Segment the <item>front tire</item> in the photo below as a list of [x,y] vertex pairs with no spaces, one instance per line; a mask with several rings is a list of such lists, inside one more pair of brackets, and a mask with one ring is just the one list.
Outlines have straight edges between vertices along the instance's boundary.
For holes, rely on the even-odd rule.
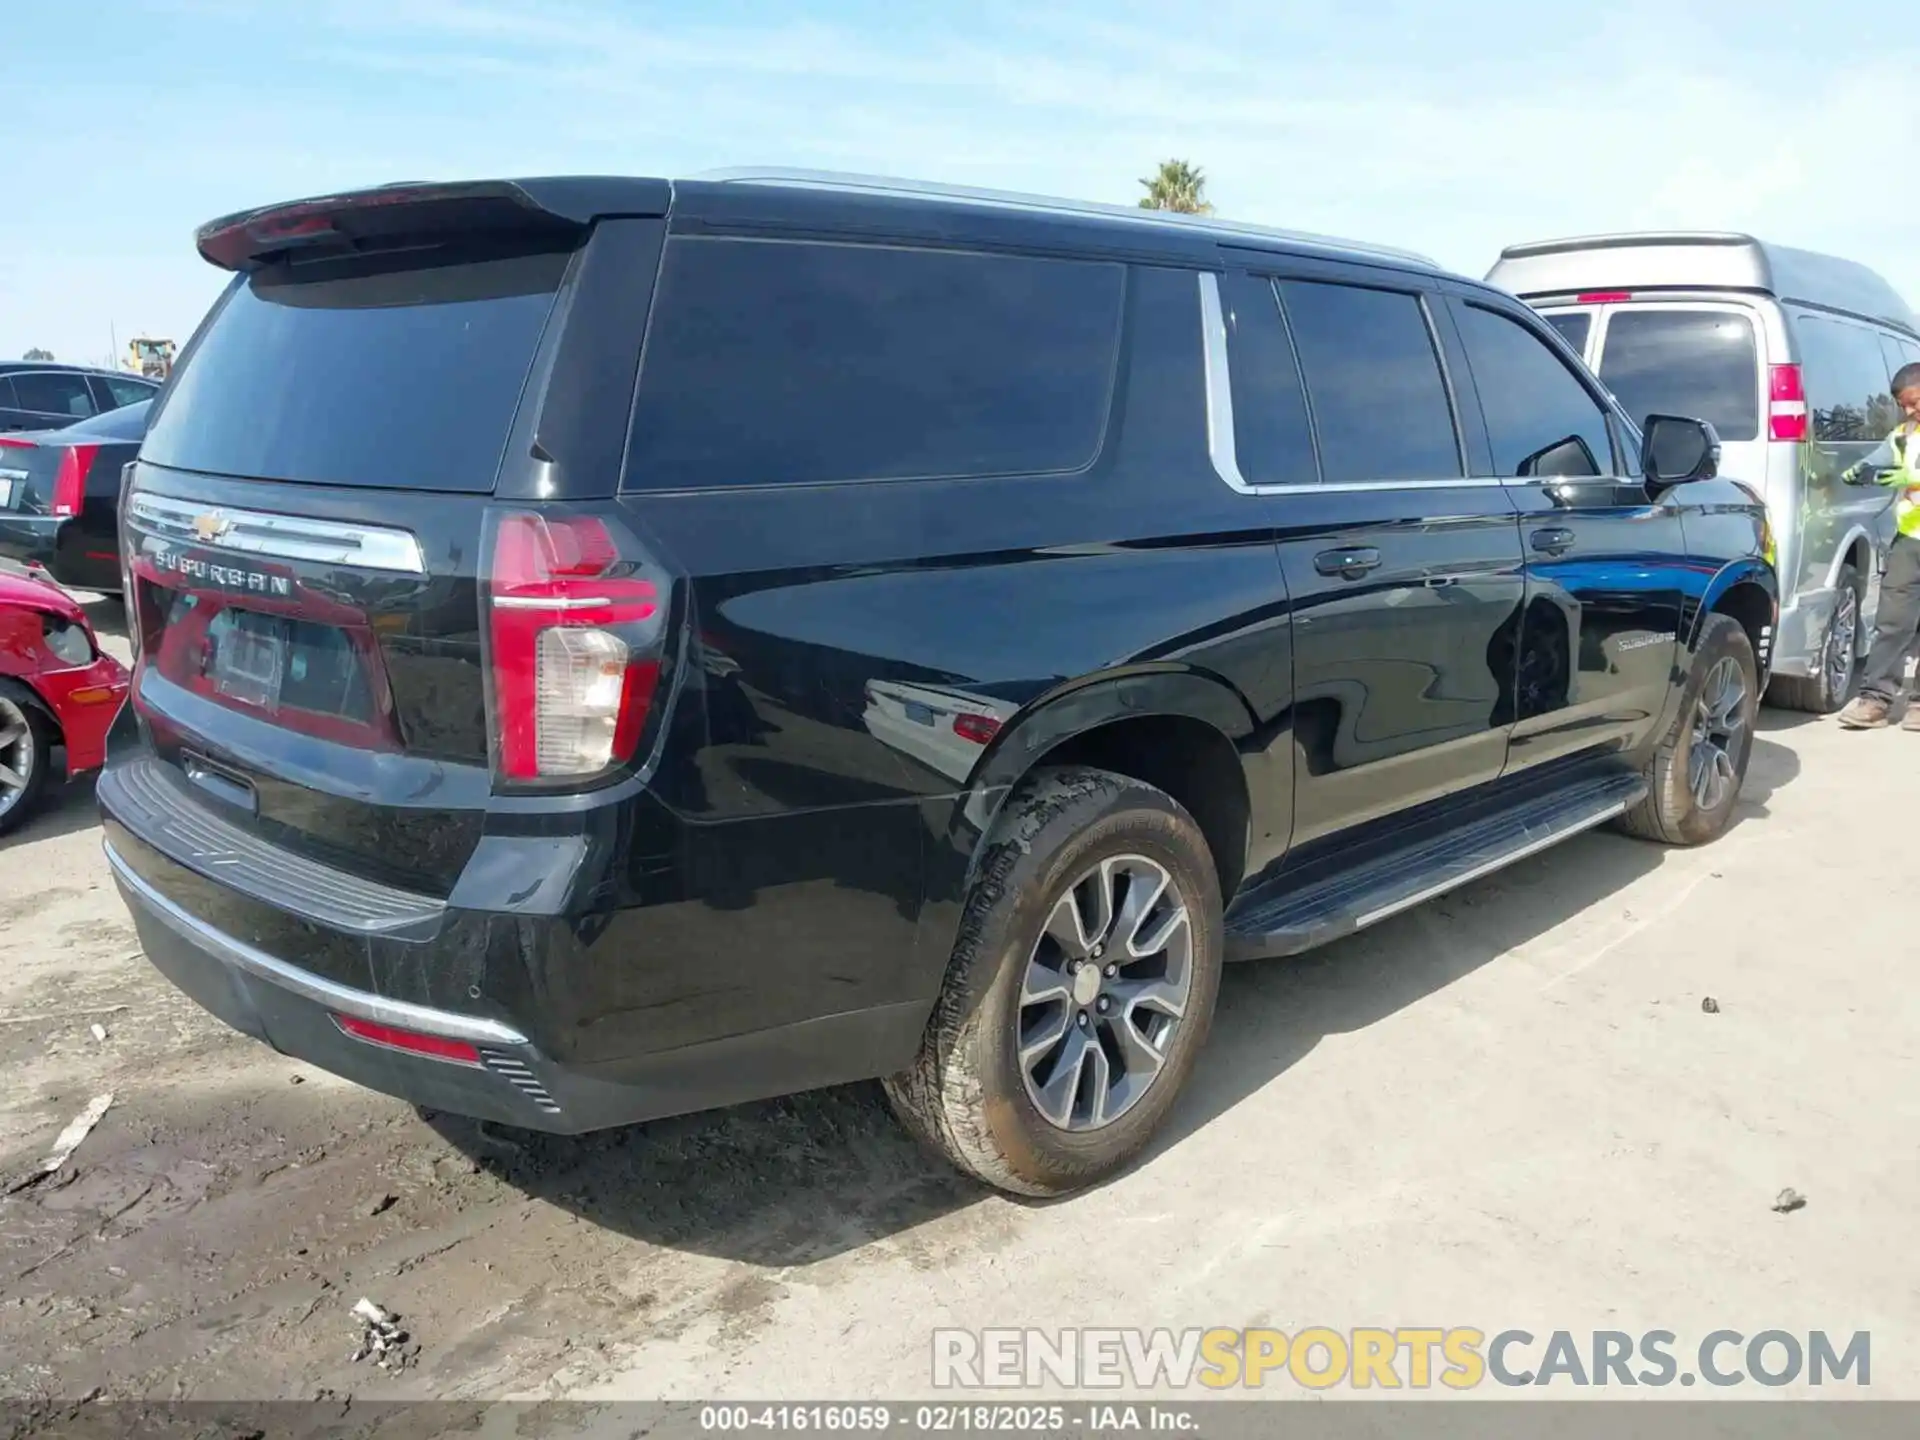
[[34,702],[14,683],[0,681],[0,835],[5,835],[24,822],[37,808],[50,773],[54,738],[52,728]]
[[1814,714],[1830,714],[1842,708],[1850,697],[1859,657],[1860,611],[1860,584],[1857,570],[1850,564],[1842,566],[1837,583],[1835,603],[1819,648],[1813,659],[1813,673],[1806,677],[1775,676],[1768,688],[1767,699],[1784,708]]
[[1221,896],[1211,852],[1191,815],[1165,792],[1127,777],[1087,767],[1042,771],[1011,799],[981,858],[948,971],[914,1066],[884,1082],[894,1109],[908,1129],[958,1168],[999,1189],[1027,1196],[1059,1196],[1104,1180],[1133,1159],[1155,1133],[1193,1068],[1210,1026],[1222,964]]
[[1729,825],[1750,762],[1758,695],[1757,667],[1751,642],[1743,628],[1730,616],[1715,613],[1707,615],[1673,727],[1647,767],[1648,794],[1616,822],[1628,834],[1670,845],[1695,846],[1715,840]]

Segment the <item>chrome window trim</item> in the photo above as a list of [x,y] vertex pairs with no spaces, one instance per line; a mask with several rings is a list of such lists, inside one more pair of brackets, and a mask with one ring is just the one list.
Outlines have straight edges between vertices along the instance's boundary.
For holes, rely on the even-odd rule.
[[[1502,480],[1463,476],[1437,479],[1257,484],[1248,481],[1240,469],[1237,456],[1226,329],[1217,273],[1200,271],[1198,279],[1202,331],[1209,456],[1217,476],[1235,492],[1253,496],[1346,493],[1412,489],[1435,490],[1500,487]],[[1458,419],[1455,414],[1456,446],[1462,444]],[[1430,316],[1425,316],[1431,337],[1433,322]],[[1456,403],[1449,392],[1449,409]]]
[[[412,533],[395,528],[264,513],[187,501],[143,491],[128,499],[127,517],[144,532],[161,539],[217,550],[285,559],[339,564],[406,574],[425,574],[426,568],[419,541]],[[213,514],[226,522],[227,528],[213,539],[202,538],[195,528],[196,519]]]

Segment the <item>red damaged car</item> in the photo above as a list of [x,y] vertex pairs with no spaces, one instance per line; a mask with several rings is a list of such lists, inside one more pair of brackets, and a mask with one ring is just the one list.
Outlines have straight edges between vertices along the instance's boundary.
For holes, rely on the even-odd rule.
[[68,778],[103,764],[106,735],[128,691],[129,674],[117,659],[103,652],[81,606],[54,584],[0,572],[0,835],[12,830],[32,812],[50,776],[56,747],[63,747]]

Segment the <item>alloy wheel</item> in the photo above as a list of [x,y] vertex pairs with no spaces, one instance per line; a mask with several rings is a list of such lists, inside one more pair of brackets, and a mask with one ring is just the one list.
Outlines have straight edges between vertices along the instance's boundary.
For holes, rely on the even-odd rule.
[[1688,783],[1696,804],[1703,811],[1713,811],[1723,804],[1738,782],[1737,764],[1748,723],[1745,711],[1746,681],[1737,661],[1731,657],[1721,657],[1707,673],[1696,703],[1688,765]]
[[23,709],[13,700],[0,697],[0,815],[5,815],[18,805],[25,794],[37,761],[33,730]]
[[1139,1103],[1162,1071],[1187,1008],[1192,976],[1192,925],[1187,904],[1166,868],[1142,855],[1108,857],[1084,873],[1060,896],[1028,958],[1015,1019],[1018,1063],[1029,1099],[1051,1125],[1070,1132],[1097,1130],[1113,1123]]
[[1850,687],[1856,660],[1855,649],[1858,630],[1858,603],[1856,594],[1851,586],[1841,588],[1829,630],[1823,664],[1828,691],[1835,705],[1844,702]]

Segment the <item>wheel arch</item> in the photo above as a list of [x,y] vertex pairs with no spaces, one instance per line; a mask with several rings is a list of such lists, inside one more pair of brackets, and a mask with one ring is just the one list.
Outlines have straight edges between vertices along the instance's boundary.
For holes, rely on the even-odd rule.
[[31,708],[51,727],[56,739],[64,739],[64,729],[56,711],[30,682],[18,676],[0,675],[0,695],[4,695]]
[[1166,791],[1191,813],[1206,839],[1221,881],[1223,901],[1231,896],[1244,874],[1254,800],[1241,750],[1257,729],[1249,703],[1227,681],[1192,670],[1094,679],[1041,700],[1005,725],[979,766],[960,808],[960,817],[984,835],[999,818],[1009,796],[1039,767],[1073,764],[1114,771]]
[[1855,567],[1860,597],[1864,598],[1868,578],[1875,566],[1877,549],[1872,531],[1865,526],[1856,524],[1846,534],[1838,546],[1830,564],[1826,582],[1827,588],[1837,588],[1842,571],[1849,563]]
[[1728,614],[1743,626],[1753,647],[1763,685],[1770,671],[1772,642],[1777,629],[1779,612],[1779,585],[1774,570],[1758,557],[1746,557],[1723,566],[1709,583],[1686,640],[1686,650],[1689,660],[1697,648],[1710,614]]

